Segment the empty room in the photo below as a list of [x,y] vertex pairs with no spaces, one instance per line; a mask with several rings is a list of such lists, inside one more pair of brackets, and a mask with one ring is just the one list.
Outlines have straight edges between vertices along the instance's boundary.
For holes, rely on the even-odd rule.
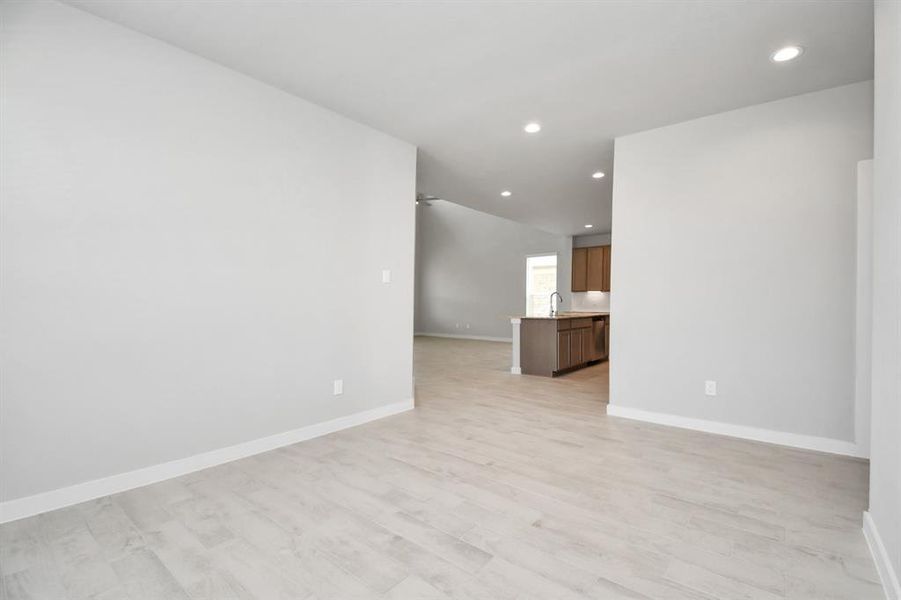
[[901,1],[895,0],[353,0],[0,0],[0,600],[402,599],[901,600]]

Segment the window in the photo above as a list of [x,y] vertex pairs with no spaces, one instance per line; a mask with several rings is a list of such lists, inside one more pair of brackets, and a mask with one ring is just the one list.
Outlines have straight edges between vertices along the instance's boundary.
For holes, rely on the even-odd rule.
[[526,308],[527,314],[548,314],[550,310],[550,296],[557,288],[557,254],[527,256],[527,271]]

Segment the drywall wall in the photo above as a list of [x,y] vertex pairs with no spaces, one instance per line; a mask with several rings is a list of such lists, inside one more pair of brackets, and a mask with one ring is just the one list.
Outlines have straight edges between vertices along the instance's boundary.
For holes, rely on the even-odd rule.
[[[617,139],[613,205],[612,306],[616,326],[611,328],[611,405],[654,413],[843,442],[834,447],[854,447],[855,222],[857,162],[872,156],[872,83],[864,82],[740,109]],[[705,396],[705,380],[718,381],[718,396]]]
[[856,245],[855,345],[855,440],[862,454],[869,454],[869,439],[871,424],[871,391],[870,387],[872,366],[871,362],[872,340],[872,251],[873,203],[872,194],[873,172],[873,159],[858,162],[857,177]]
[[598,246],[610,244],[611,240],[611,233],[601,233],[603,234],[598,234],[574,236],[572,244],[574,248]]
[[417,212],[416,332],[423,333],[509,339],[511,335],[510,315],[522,315],[526,308],[526,257],[530,255],[557,253],[558,288],[565,301],[559,306],[565,311],[570,305],[571,237],[552,234],[515,222],[445,201],[435,201],[429,206],[420,203]]
[[[193,455],[400,402],[412,397],[413,282],[415,147],[207,61],[78,10],[55,2],[2,3],[2,96],[0,100],[2,159],[2,405],[0,419],[2,499],[10,500]],[[332,396],[332,382],[344,379],[344,396]],[[381,284],[381,269],[393,271],[390,285]]]
[[881,0],[875,3],[875,102],[873,204],[873,271],[871,412],[869,522],[873,529],[867,535],[888,596],[892,600],[901,598],[901,447],[901,167],[901,37],[901,2]]

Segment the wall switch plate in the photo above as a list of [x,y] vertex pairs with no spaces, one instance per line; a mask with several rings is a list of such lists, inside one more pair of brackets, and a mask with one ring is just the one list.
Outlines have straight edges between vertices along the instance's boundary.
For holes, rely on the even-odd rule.
[[333,381],[333,393],[335,396],[343,394],[343,379],[337,379]]
[[717,396],[717,381],[707,380],[705,383],[705,394],[708,396]]
[[382,283],[387,284],[391,282],[391,271],[388,269],[383,269],[382,272]]

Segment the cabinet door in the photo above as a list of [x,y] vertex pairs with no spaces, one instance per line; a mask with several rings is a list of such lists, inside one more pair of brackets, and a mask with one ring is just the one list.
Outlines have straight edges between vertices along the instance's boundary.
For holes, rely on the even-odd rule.
[[603,251],[602,262],[602,269],[601,284],[600,291],[609,292],[611,288],[611,252],[612,246],[608,245],[601,247]]
[[587,291],[587,263],[588,257],[586,248],[574,248],[572,254],[572,280],[571,291],[576,292],[582,292]]
[[604,259],[604,247],[600,246],[587,248],[587,291],[601,291],[603,287]]
[[581,354],[583,363],[587,363],[593,360],[597,360],[596,352],[594,350],[594,342],[593,329],[589,327],[589,328],[582,329],[581,344]]
[[571,331],[570,348],[570,366],[579,366],[585,363],[583,358],[582,349],[582,339],[583,329],[574,329]]
[[570,357],[571,335],[571,331],[559,331],[557,335],[558,337],[557,366],[557,371],[571,367]]

